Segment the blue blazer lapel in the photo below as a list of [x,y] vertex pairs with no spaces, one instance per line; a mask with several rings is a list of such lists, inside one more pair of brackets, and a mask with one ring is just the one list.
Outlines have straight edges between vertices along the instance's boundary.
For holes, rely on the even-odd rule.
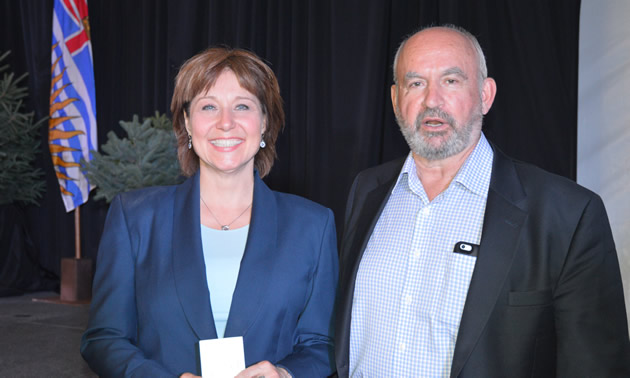
[[201,241],[199,201],[199,172],[177,187],[175,197],[173,214],[172,263],[175,286],[181,305],[191,327],[199,339],[217,338],[217,334],[211,309],[206,278],[205,266]]
[[264,183],[256,171],[255,176],[252,212],[248,237],[244,254],[240,267],[237,282],[233,296],[225,332],[225,337],[236,336],[243,336],[263,309],[268,289],[269,277],[274,275],[274,260],[277,242],[278,228],[278,210],[274,194]]
[[523,230],[523,225],[528,215],[519,205],[526,196],[511,161],[501,153],[498,149],[494,148],[494,159],[492,177],[489,189],[479,254],[470,284],[468,293],[460,324],[451,370],[451,377],[456,377],[461,371],[483,331],[495,306],[500,292],[508,275]]

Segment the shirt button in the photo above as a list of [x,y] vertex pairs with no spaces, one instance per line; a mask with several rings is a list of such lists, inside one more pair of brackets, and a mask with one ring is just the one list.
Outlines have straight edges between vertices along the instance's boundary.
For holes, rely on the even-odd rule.
[[412,300],[412,296],[408,294],[404,296],[404,304],[407,305],[411,304]]
[[405,344],[401,342],[400,344],[399,342],[399,349],[401,352],[405,350]]

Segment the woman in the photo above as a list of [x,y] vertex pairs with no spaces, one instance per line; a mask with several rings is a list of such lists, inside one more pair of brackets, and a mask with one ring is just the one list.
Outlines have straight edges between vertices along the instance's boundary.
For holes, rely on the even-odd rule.
[[81,352],[92,369],[101,376],[175,376],[190,372],[198,374],[198,340],[236,336],[243,336],[246,368],[239,377],[272,376],[319,377],[333,373],[331,320],[338,273],[334,220],[331,211],[303,198],[272,191],[260,180],[269,172],[275,157],[275,141],[285,121],[278,83],[271,69],[252,53],[240,49],[211,48],[193,57],[183,65],[177,77],[171,108],[182,170],[188,179],[179,186],[148,188],[120,195],[111,204],[99,250],[89,324],[82,340]]

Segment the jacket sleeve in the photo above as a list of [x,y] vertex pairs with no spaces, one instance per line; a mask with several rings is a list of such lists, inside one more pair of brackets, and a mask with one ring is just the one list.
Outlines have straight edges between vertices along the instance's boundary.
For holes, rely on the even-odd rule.
[[618,260],[610,227],[603,203],[599,197],[594,195],[583,211],[581,218],[574,232],[569,251],[555,291],[554,309],[557,334],[557,376],[630,377],[630,348],[623,290]]
[[334,371],[333,328],[334,318],[333,313],[338,277],[338,263],[334,217],[331,211],[327,210],[328,214],[321,240],[318,259],[315,267],[310,289],[310,294],[296,327],[293,352],[277,363],[284,367],[295,377],[326,377]]
[[120,197],[116,197],[110,206],[98,252],[97,267],[93,283],[93,295],[88,326],[81,340],[81,354],[92,370],[102,377],[117,377],[140,376],[164,377],[175,376],[155,361],[147,359],[137,345],[137,314],[135,296],[135,260],[132,240],[129,233],[128,225]]

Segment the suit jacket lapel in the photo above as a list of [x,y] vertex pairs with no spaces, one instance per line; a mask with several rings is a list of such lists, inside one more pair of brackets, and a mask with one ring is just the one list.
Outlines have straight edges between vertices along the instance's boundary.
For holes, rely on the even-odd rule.
[[[340,311],[348,311],[347,318],[349,321],[354,291],[354,287],[356,276],[361,259],[376,223],[389,197],[391,183],[386,183],[376,188],[367,195],[365,203],[360,213],[355,230],[357,237],[353,238],[352,245],[348,251],[356,252],[344,257],[342,274],[344,278],[344,288],[342,301],[344,308]],[[348,328],[339,332],[349,332],[349,326]]]
[[269,277],[273,276],[274,260],[274,254],[276,250],[278,230],[278,211],[275,198],[272,191],[265,185],[256,171],[255,175],[254,194],[251,219],[247,242],[243,258],[241,262],[237,283],[233,296],[225,332],[225,337],[234,336],[244,336],[264,305],[268,289]]
[[517,205],[526,197],[512,162],[495,147],[493,169],[486,207],[480,249],[474,272],[472,276],[466,301],[461,320],[451,370],[451,377],[458,376],[469,357],[484,329],[495,306],[502,287],[510,270],[514,255],[517,249],[523,225],[528,214]]
[[[352,214],[344,234],[344,238],[342,248],[342,258],[346,260],[341,262],[347,272],[353,272],[349,277],[353,283],[363,253],[371,236],[373,230],[388,200],[392,189],[396,182],[405,159],[401,159],[383,169],[382,174],[374,179],[374,182],[358,183],[361,187],[354,188],[350,195],[354,195],[356,190],[357,193],[366,192],[365,199],[357,201],[354,206],[360,210],[358,216]],[[345,291],[353,294],[350,289]]]
[[344,232],[344,240],[341,248],[340,275],[340,290],[338,294],[338,306],[339,320],[336,324],[336,348],[339,352],[337,356],[338,376],[343,377],[348,376],[351,314],[356,276],[362,256],[376,224],[388,200],[389,196],[399,174],[404,159],[394,164],[395,168],[388,166],[383,170],[383,175],[376,178],[375,182],[359,183],[362,187],[353,188],[349,196],[353,196],[356,193],[366,192],[365,199],[356,200],[355,208],[360,209],[358,215],[352,214]]
[[176,188],[173,213],[172,264],[176,288],[180,302],[189,323],[199,339],[217,338],[217,335],[210,304],[201,239],[199,201],[199,173],[198,173]]

